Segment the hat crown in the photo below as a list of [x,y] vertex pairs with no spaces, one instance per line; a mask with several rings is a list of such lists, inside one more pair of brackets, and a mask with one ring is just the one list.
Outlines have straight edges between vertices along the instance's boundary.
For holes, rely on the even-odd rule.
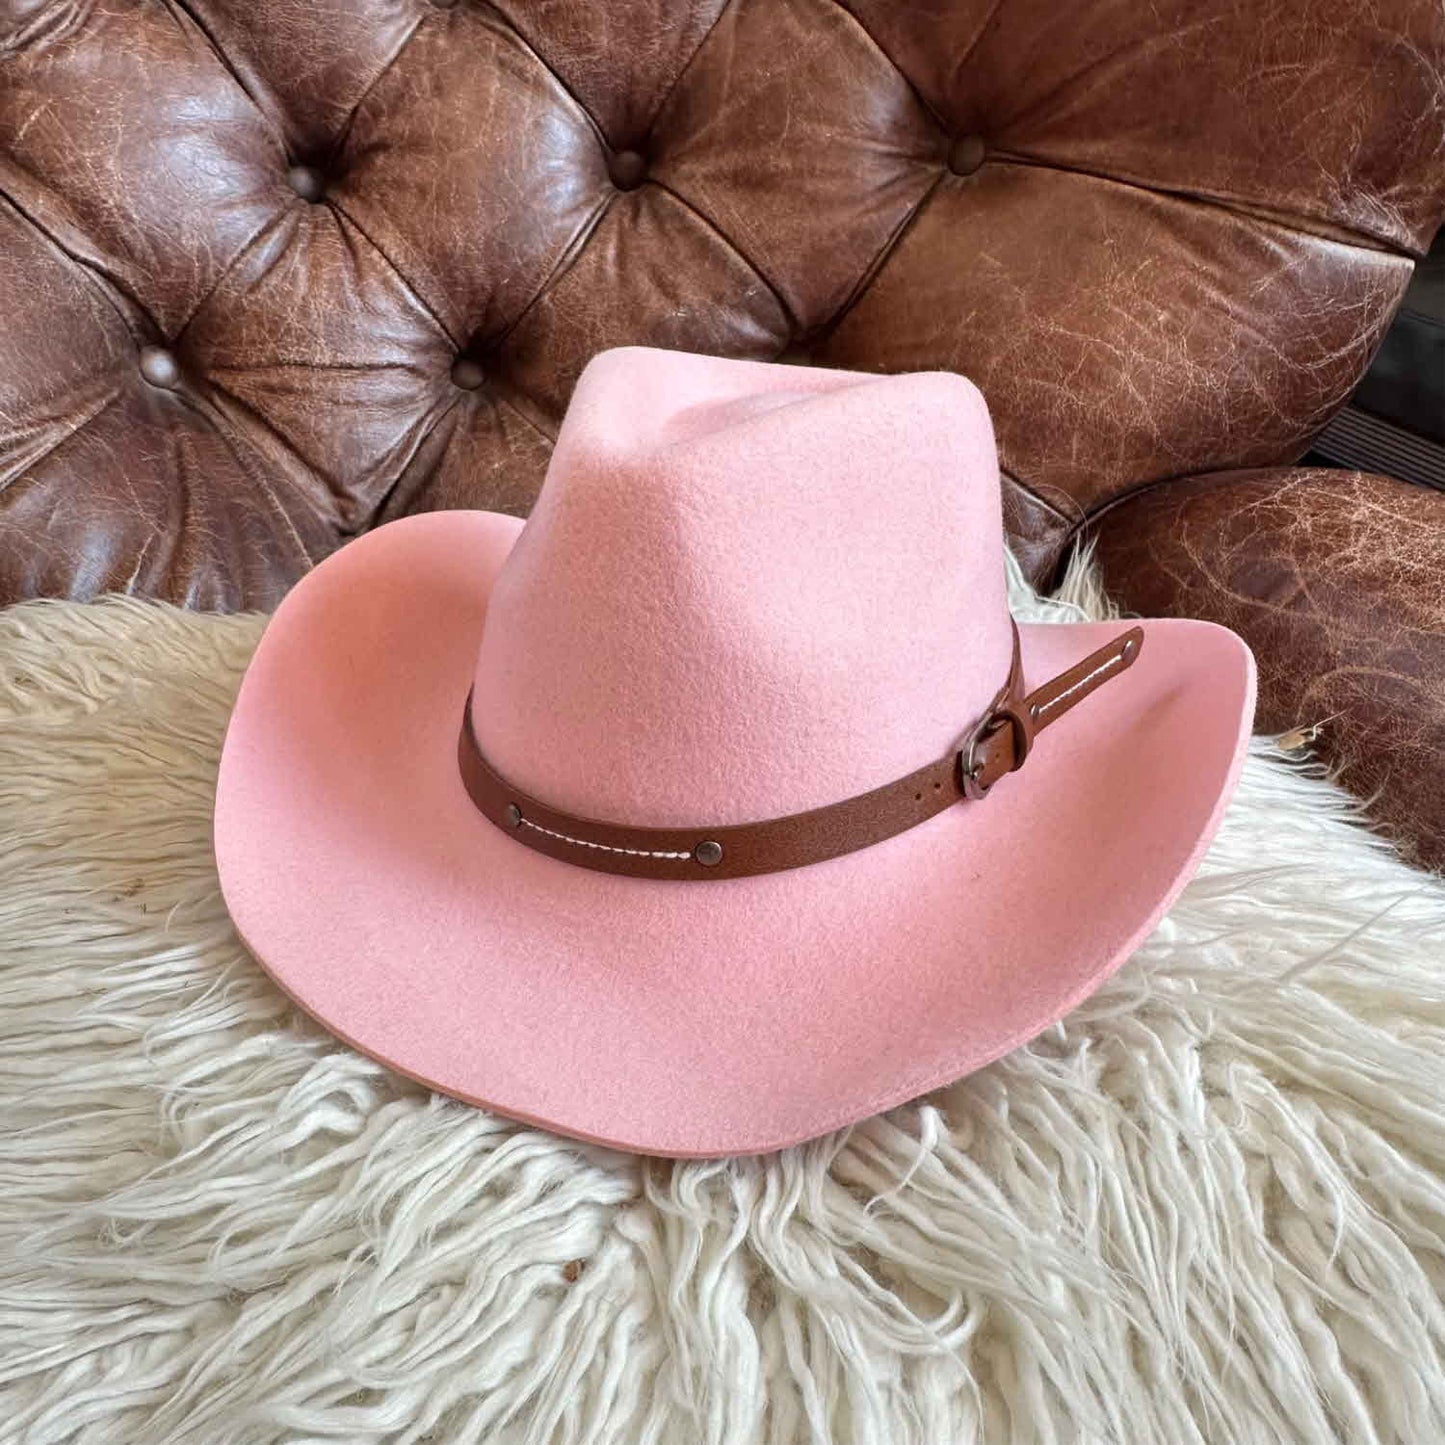
[[565,811],[638,827],[738,823],[813,808],[874,788],[942,755],[983,711],[1006,676],[1011,651],[996,456],[989,416],[977,388],[949,372],[878,377],[630,348],[597,356],[578,381],[538,502],[490,597],[475,677],[472,725],[490,764],[516,786]]

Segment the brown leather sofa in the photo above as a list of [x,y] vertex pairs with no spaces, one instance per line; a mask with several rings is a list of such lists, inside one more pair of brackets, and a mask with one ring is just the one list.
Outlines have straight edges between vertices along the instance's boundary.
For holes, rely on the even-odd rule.
[[269,607],[306,568],[354,533],[409,511],[453,506],[527,509],[575,375],[596,350],[628,341],[861,369],[955,368],[982,385],[997,420],[1013,543],[1035,577],[1046,580],[1081,532],[1096,537],[1111,587],[1129,609],[1215,616],[1246,634],[1261,659],[1265,729],[1325,719],[1325,752],[1420,859],[1445,860],[1445,496],[1376,477],[1290,468],[1362,373],[1445,206],[1445,11],[1433,0],[752,0],[315,0],[0,0],[0,600],[123,589],[207,608]]

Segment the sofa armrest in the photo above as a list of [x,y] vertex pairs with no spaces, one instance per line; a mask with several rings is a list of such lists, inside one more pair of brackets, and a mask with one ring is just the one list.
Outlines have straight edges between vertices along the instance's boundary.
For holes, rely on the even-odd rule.
[[1259,730],[1275,732],[1323,722],[1315,749],[1351,791],[1371,802],[1371,816],[1408,856],[1427,867],[1445,868],[1445,494],[1380,476],[1322,469],[1278,468],[1208,474],[1162,483],[1125,497],[1089,523],[1106,584],[1122,608],[1144,615],[1193,615],[1226,624],[1245,638],[1257,655],[1260,683]]

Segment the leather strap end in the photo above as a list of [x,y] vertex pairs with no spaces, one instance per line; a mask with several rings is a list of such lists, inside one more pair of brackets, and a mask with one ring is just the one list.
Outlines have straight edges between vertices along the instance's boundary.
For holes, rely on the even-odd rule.
[[1142,649],[1144,636],[1142,627],[1134,626],[1123,632],[1064,672],[1038,688],[1025,699],[1025,707],[1038,732],[1070,710],[1104,683],[1131,667]]

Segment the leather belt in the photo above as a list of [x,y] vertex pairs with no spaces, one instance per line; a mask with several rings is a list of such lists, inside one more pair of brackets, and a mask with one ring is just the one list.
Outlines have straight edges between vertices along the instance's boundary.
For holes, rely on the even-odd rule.
[[538,852],[593,870],[659,880],[707,880],[753,876],[808,865],[864,848],[915,827],[961,800],[982,800],[1000,778],[1022,766],[1037,735],[1104,683],[1131,667],[1143,643],[1142,629],[1131,628],[1025,697],[1017,626],[1013,627],[1013,660],[1007,680],[984,715],[948,754],[902,778],[854,797],[801,813],[738,825],[655,828],[616,824],[560,811],[506,782],[484,759],[473,733],[470,694],[459,734],[459,766],[465,787],[476,807],[492,822]]

